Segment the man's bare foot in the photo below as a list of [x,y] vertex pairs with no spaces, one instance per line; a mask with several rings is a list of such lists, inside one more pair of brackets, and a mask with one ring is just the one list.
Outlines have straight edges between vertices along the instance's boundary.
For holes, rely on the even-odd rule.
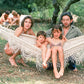
[[60,78],[60,74],[58,72],[54,71],[53,70],[55,78],[58,79]]
[[72,71],[77,72],[79,70],[76,68]]
[[16,60],[10,57],[9,60],[10,64],[13,66],[17,67],[18,66],[15,61]]
[[43,64],[42,64],[44,69],[48,68],[47,67],[47,64],[43,62]]
[[17,61],[18,63],[24,65],[22,66],[27,66],[24,62],[22,58]]

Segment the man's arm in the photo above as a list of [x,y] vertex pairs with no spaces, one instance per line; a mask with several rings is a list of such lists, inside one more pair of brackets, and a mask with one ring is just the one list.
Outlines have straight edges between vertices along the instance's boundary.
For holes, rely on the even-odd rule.
[[80,36],[82,35],[82,33],[78,27],[77,29],[77,35]]
[[52,32],[52,28],[47,31],[46,32],[46,37],[51,37]]

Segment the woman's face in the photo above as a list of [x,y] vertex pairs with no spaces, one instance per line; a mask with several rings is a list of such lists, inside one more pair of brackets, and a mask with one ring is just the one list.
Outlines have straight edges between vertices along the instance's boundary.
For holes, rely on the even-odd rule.
[[56,39],[60,39],[59,38],[62,32],[58,29],[54,29],[53,33],[53,37]]
[[37,39],[40,43],[44,43],[45,41],[45,37],[42,35],[41,35],[37,37]]
[[27,18],[26,20],[25,18],[24,25],[24,29],[28,30],[29,29],[30,29],[32,24],[31,19]]

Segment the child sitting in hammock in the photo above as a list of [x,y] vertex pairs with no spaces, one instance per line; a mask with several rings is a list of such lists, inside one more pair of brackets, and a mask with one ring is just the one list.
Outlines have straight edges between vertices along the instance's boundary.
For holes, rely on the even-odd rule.
[[[51,49],[50,53],[47,52],[45,60],[44,59],[43,64],[44,68],[47,68],[47,62],[51,55],[52,52],[52,59],[53,67],[53,71],[56,79],[57,78],[61,78],[59,77],[63,76],[64,72],[64,58],[63,49],[63,45],[66,40],[66,39],[62,34],[62,29],[60,25],[55,25],[52,29],[52,38],[47,38],[46,40],[50,45],[50,51]],[[61,65],[59,73],[58,72],[57,67],[56,63],[57,65],[57,55],[59,55],[59,60]]]
[[40,31],[37,33],[37,37],[36,46],[42,50],[42,61],[44,61],[46,57],[47,46],[46,37],[46,33],[44,31]]

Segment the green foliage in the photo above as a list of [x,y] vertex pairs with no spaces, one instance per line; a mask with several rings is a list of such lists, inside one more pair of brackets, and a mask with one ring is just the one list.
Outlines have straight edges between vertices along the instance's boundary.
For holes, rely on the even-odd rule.
[[57,1],[60,6],[60,8],[62,8],[63,9],[66,5],[69,0],[57,0]]
[[34,24],[33,28],[32,28],[35,34],[37,34],[38,31],[46,31],[51,27],[49,25],[51,24],[41,23],[36,24],[38,23],[34,23]]
[[[82,0],[81,1],[74,4],[70,7],[70,11],[74,13],[72,14],[75,14],[80,17],[80,16],[84,17],[84,1]],[[81,11],[80,12],[80,10],[81,10]]]
[[82,29],[83,34],[84,32],[84,28],[83,30],[84,26],[84,19],[81,15],[79,18],[78,16],[77,23],[75,23],[76,25],[77,26]]
[[2,4],[4,0],[0,0],[0,4]]
[[[0,53],[3,52],[4,52],[4,47],[7,41],[5,40],[2,39],[4,38],[0,38]],[[2,45],[2,43],[3,43],[3,44]]]
[[71,6],[69,10],[70,11],[74,14],[78,16],[77,23],[74,24],[83,30],[81,31],[84,32],[84,30],[82,29],[84,26],[84,0],[80,0],[82,1],[76,3],[72,5]]
[[[16,10],[18,13],[23,14],[28,14],[29,16],[29,14],[33,17],[37,19],[51,19],[53,15],[54,8],[52,2],[54,1],[52,0],[0,0],[0,12],[2,13],[7,10],[11,10],[9,11]],[[74,14],[75,14],[80,17],[80,16],[84,17],[84,13],[83,15],[84,11],[84,8],[83,10],[84,6],[84,0],[79,0],[81,1],[74,4],[72,4],[69,11],[70,11]],[[58,20],[59,18],[61,13],[66,5],[70,0],[56,0],[58,3],[60,7],[60,9],[61,11],[60,10],[58,17],[59,15]]]
[[24,9],[26,8],[20,10],[21,12],[21,14],[25,14],[25,15],[29,14],[28,9]]
[[39,8],[45,7],[46,8],[50,8],[52,3],[52,0],[34,0],[34,4],[35,2]]
[[30,3],[32,4],[28,4],[28,8],[31,8],[32,12],[34,11],[38,11],[38,8],[36,3]]
[[30,13],[32,17],[40,19],[51,19],[53,14],[54,8],[50,9],[43,9],[39,11],[37,11]]

